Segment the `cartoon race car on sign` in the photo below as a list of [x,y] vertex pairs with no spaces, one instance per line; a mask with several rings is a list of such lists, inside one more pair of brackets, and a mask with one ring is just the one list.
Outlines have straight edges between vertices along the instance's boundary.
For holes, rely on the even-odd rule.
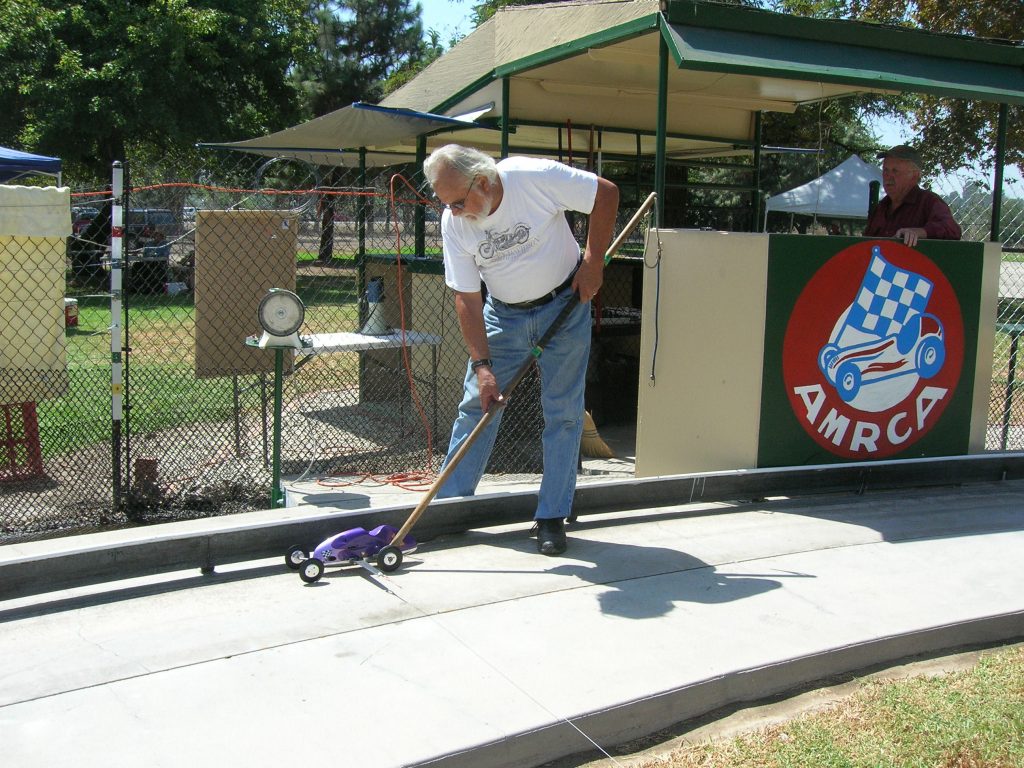
[[819,368],[846,403],[856,398],[863,386],[914,373],[923,379],[929,379],[942,369],[946,353],[943,327],[940,319],[928,312],[911,316],[898,332],[883,338],[877,338],[845,346],[830,342],[821,349],[818,358]]
[[[880,244],[871,248],[871,258],[854,300],[837,321],[828,342],[819,351],[817,361],[820,370],[845,402],[857,406],[854,402],[863,388],[870,388],[876,396],[893,386],[877,387],[878,383],[914,374],[923,379],[932,378],[942,369],[946,355],[943,324],[938,317],[926,311],[934,286],[926,277],[891,263],[882,256]],[[871,410],[879,410],[889,402],[882,396],[871,399],[877,400]]]
[[[285,555],[285,562],[290,569],[298,571],[301,579],[307,583],[314,583],[320,579],[326,567],[359,564],[364,563],[371,557],[377,556],[377,565],[382,571],[392,572],[401,565],[401,555],[390,546],[399,529],[389,525],[382,525],[368,531],[361,527],[350,529],[330,537],[315,547],[311,554],[301,546],[292,546]],[[398,547],[401,553],[409,553],[416,549],[417,543],[407,535]],[[381,552],[385,548],[391,551]]]

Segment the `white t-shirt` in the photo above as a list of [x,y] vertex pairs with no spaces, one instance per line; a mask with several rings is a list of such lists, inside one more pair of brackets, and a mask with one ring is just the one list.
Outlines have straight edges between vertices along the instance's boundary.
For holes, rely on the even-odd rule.
[[550,160],[512,156],[499,162],[497,167],[503,188],[503,198],[497,210],[485,218],[473,221],[445,210],[441,222],[446,285],[459,292],[477,292],[482,278],[493,297],[505,302],[516,303],[535,299],[562,283],[580,259],[580,250],[563,212],[570,210],[588,214],[592,211],[598,187],[597,175]]

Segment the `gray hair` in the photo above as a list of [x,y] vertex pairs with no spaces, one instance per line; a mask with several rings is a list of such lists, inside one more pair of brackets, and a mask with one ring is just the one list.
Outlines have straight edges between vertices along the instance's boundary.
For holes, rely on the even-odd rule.
[[494,183],[498,176],[496,161],[490,156],[477,149],[456,144],[448,144],[433,151],[424,162],[423,169],[425,175],[432,187],[445,166],[458,172],[468,180],[480,176],[485,176],[489,182]]

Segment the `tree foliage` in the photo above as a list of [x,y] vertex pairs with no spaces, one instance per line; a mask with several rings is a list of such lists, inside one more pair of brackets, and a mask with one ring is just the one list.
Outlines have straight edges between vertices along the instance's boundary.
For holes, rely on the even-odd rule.
[[[770,0],[766,5],[784,12],[821,18],[855,19],[863,21],[909,26],[932,32],[987,38],[1000,41],[1024,39],[1024,3],[1019,0],[832,0]],[[963,167],[990,168],[992,164],[992,149],[996,143],[998,104],[987,102],[922,96],[918,98],[900,98],[880,101],[877,108],[882,114],[907,120],[918,135],[924,159],[928,165],[949,172]],[[1024,108],[1011,105],[1009,112],[1006,161],[1024,167]]]
[[876,138],[865,125],[864,117],[869,106],[861,97],[848,97],[800,107],[793,113],[770,112],[763,115],[763,142],[768,147],[775,147],[813,150],[806,153],[793,153],[771,149],[764,151],[761,161],[761,188],[771,194],[795,187],[812,180],[855,154],[870,162],[877,143]]
[[[410,81],[424,69],[444,54],[446,48],[441,39],[440,32],[434,29],[430,29],[426,31],[423,43],[423,52],[417,60],[411,60],[387,77],[382,84],[383,95],[390,94]],[[448,43],[449,48],[454,46],[458,41],[458,37],[453,36]]]
[[113,160],[124,159],[128,146],[188,146],[198,140],[231,140],[282,127],[298,118],[298,103],[286,73],[311,52],[305,0],[210,0],[200,5],[183,0],[79,0],[0,0],[0,17],[5,19],[0,39],[0,87],[5,108],[0,126],[0,141],[58,156],[103,177]]
[[379,101],[383,94],[385,81],[404,68],[414,67],[428,52],[428,45],[423,39],[420,5],[409,0],[314,0],[308,9],[308,16],[316,28],[317,57],[306,65],[295,70],[293,78],[303,94],[307,110],[315,117],[358,101]]

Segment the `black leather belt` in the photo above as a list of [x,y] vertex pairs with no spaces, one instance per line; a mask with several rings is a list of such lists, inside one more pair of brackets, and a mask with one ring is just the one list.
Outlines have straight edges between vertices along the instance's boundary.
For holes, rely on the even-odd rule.
[[535,299],[523,302],[514,303],[504,302],[507,306],[515,308],[524,309],[534,308],[548,304],[556,298],[562,291],[571,286],[572,282],[581,262],[578,262],[563,283],[547,293]]

